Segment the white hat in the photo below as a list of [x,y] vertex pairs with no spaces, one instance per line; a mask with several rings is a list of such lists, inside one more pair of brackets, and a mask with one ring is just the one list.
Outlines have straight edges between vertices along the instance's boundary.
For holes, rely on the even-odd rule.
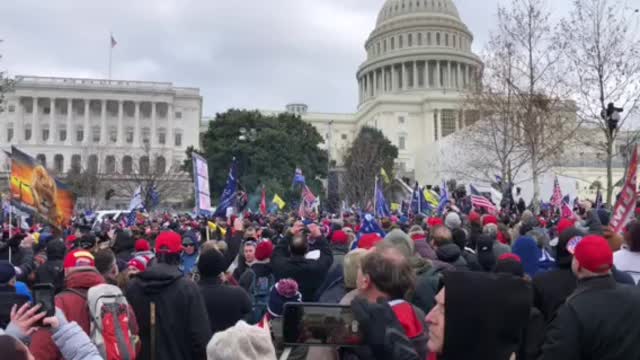
[[275,350],[271,340],[271,335],[268,330],[247,324],[244,320],[240,320],[232,327],[224,331],[214,334],[207,346],[207,360],[251,360],[255,359],[276,360]]

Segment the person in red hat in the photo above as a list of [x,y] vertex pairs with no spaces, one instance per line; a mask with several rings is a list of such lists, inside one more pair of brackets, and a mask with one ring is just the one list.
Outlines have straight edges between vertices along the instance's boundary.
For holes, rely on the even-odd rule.
[[612,274],[613,262],[613,253],[607,241],[601,236],[591,235],[583,238],[572,239],[567,245],[568,252],[573,253],[572,270],[578,280],[578,286],[558,311],[555,318],[548,327],[540,359],[640,359],[640,325],[640,291],[637,287],[627,286],[617,284]]
[[[105,278],[96,270],[94,257],[88,250],[78,249],[68,253],[64,259],[63,264],[65,277],[64,282],[65,289],[55,297],[55,306],[61,310],[69,322],[74,321],[89,335],[91,330],[91,316],[88,308],[86,296],[90,288],[105,283]],[[56,360],[63,360],[62,355],[51,338],[51,332],[46,329],[40,329],[33,335],[30,349],[35,359]],[[138,335],[138,328],[135,313],[131,307],[129,313],[130,321],[129,325],[134,335]]]
[[[209,324],[206,320],[208,316],[200,291],[196,283],[184,276],[179,268],[183,247],[182,238],[179,234],[172,231],[167,231],[159,234],[155,242],[155,247],[157,263],[134,277],[130,282],[126,293],[127,299],[140,319],[141,359],[167,360],[172,359],[206,359],[206,346],[212,334]],[[156,344],[154,349],[151,345],[151,333],[156,333]],[[153,304],[155,312],[150,312]],[[155,324],[155,328],[151,328],[151,323]]]

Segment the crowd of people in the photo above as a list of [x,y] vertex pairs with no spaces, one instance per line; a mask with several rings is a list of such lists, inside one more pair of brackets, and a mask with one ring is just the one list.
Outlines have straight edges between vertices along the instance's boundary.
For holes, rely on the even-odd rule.
[[[286,352],[289,359],[387,359],[391,360],[522,359],[640,359],[640,221],[632,220],[621,235],[609,229],[610,211],[583,203],[576,215],[566,219],[552,212],[535,214],[528,209],[509,216],[496,216],[473,210],[466,215],[450,207],[442,216],[398,215],[377,219],[357,213],[322,214],[313,219],[300,219],[294,214],[253,214],[212,219],[162,214],[139,219],[132,227],[110,220],[91,226],[81,221],[62,231],[38,224],[27,230],[4,223],[0,250],[0,352],[2,359],[74,360],[113,359],[189,360],[194,359],[275,359]],[[358,346],[285,345],[282,338],[285,304],[299,302],[348,305],[359,324],[364,341]],[[55,290],[55,314],[46,314],[33,298],[34,284],[51,284]],[[375,221],[375,231],[367,233],[366,221]]]

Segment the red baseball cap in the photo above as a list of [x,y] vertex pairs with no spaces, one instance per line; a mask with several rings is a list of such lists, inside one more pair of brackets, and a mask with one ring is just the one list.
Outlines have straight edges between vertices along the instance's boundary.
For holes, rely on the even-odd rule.
[[137,239],[135,243],[135,250],[138,252],[144,251],[148,251],[151,249],[148,241],[144,239]]
[[379,242],[383,240],[378,234],[374,233],[369,233],[371,234],[366,234],[362,235],[358,242],[358,247],[363,249],[368,250],[372,248]]
[[606,239],[600,236],[592,235],[584,238],[575,246],[574,257],[578,262],[580,266],[594,273],[603,273],[609,271],[613,266],[613,253]]
[[79,267],[95,267],[95,263],[94,256],[88,251],[82,249],[78,249],[68,253],[65,258],[63,264],[64,269]]
[[482,225],[485,226],[488,224],[493,224],[497,225],[498,224],[498,220],[496,216],[492,215],[484,215],[482,218]]
[[156,253],[178,254],[183,251],[182,243],[182,239],[180,235],[175,232],[171,231],[166,231],[159,234],[156,240],[155,247]]

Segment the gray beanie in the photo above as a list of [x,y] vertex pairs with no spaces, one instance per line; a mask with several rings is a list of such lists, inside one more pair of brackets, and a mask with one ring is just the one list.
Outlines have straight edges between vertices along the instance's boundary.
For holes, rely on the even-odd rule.
[[404,256],[408,258],[412,256],[415,252],[415,248],[413,240],[403,231],[399,229],[394,229],[387,234],[382,242],[394,247],[400,251]]
[[271,340],[271,336],[268,330],[254,326],[249,325],[241,319],[236,325],[224,331],[214,334],[207,346],[207,360],[251,360],[255,359],[276,360],[275,350]]
[[446,215],[444,223],[446,227],[450,229],[451,230],[459,228],[462,226],[462,222],[460,216],[455,212],[450,212]]

